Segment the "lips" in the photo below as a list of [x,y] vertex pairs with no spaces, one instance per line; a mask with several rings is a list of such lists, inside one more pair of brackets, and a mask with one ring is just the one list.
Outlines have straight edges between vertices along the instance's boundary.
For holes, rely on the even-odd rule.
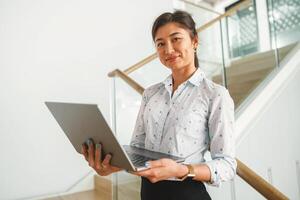
[[168,61],[172,62],[176,60],[179,56],[169,56],[171,57],[167,57],[166,60],[167,61]]

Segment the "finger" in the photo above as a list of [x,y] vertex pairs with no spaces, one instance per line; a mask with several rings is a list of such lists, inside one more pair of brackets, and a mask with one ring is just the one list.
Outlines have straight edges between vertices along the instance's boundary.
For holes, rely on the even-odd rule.
[[148,177],[148,179],[151,183],[155,183],[159,181],[160,180],[154,177]]
[[101,167],[101,144],[99,143],[96,144],[95,157],[95,165],[96,169],[100,169]]
[[142,177],[150,177],[148,176],[147,175],[146,173],[136,172],[131,172],[131,174]]
[[149,176],[144,175],[141,177],[147,178],[150,182],[155,183],[161,180],[165,180],[161,177]]
[[147,169],[149,170],[145,170],[134,173],[139,176],[147,177],[151,177],[155,176],[157,172],[156,173],[156,169]]
[[162,167],[163,165],[163,163],[161,159],[159,160],[151,161],[147,161],[145,164],[145,166],[149,168]]
[[81,152],[84,156],[86,161],[87,160],[88,162],[88,155],[87,148],[85,144],[82,144]]
[[138,171],[133,171],[132,174],[139,176],[141,176],[145,174],[146,175],[150,174],[148,173],[150,172],[145,172],[151,170],[150,168],[145,168],[147,169],[143,169]]
[[95,157],[94,153],[95,154],[94,146],[94,142],[90,139],[87,141],[88,147],[88,161],[90,166],[93,167],[95,166],[94,157]]
[[106,167],[106,166],[110,165],[110,161],[112,156],[109,154],[107,154],[104,159],[102,163],[102,166]]

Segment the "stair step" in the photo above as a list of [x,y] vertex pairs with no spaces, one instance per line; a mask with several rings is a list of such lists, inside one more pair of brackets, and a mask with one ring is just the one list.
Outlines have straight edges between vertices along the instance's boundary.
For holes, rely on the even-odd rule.
[[259,80],[252,81],[243,83],[243,84],[232,85],[228,87],[229,92],[233,99],[235,104],[235,107],[238,107],[247,96],[258,86],[263,79],[259,79]]
[[[121,200],[129,200],[140,199],[140,185],[141,183],[140,178],[136,178],[138,179],[134,179],[129,182],[125,182],[125,183],[118,182],[118,199]],[[112,198],[112,181],[104,177],[98,176],[96,174],[95,179],[95,190],[100,191],[103,196],[103,200],[111,200]]]
[[233,92],[241,92],[246,91],[253,87],[255,85],[257,85],[255,84],[261,80],[262,79],[255,79],[257,80],[246,81],[238,84],[234,84],[234,83],[228,85],[228,89]]
[[[246,81],[249,81],[256,80],[264,78],[271,72],[273,68],[266,68],[268,69],[263,69],[256,71],[246,73],[239,75],[235,75],[231,76],[227,74],[227,84],[233,84],[242,83]],[[222,76],[220,75],[213,77],[213,81],[217,83],[220,83],[222,80]]]
[[88,191],[80,192],[67,195],[59,196],[51,198],[43,199],[46,200],[106,200],[104,199],[103,199],[101,193],[98,191],[94,190],[90,190]]
[[[276,51],[272,50],[271,51],[263,52],[243,57],[236,60],[231,61],[230,66],[226,67],[226,70],[227,76],[233,76],[260,70],[269,68],[270,69],[276,67],[276,59],[275,52]],[[281,61],[296,45],[296,43],[278,49],[278,54]]]
[[99,192],[103,200],[111,200],[113,195],[113,187],[111,179],[111,176],[104,177],[98,176],[100,175],[95,175],[94,177],[95,191]]
[[90,191],[75,193],[70,195],[63,196],[61,200],[83,200],[81,199],[90,200],[104,200],[103,195],[98,191],[94,190],[90,190]]
[[276,67],[276,64],[274,58],[265,58],[265,60],[260,60],[254,61],[251,63],[244,64],[242,65],[233,65],[231,66],[226,68],[226,75],[229,76],[239,76],[248,73],[255,72],[266,69],[272,69]]
[[[253,54],[243,57],[237,59],[232,61],[231,64],[234,65],[242,65],[248,63],[250,63],[257,60],[263,60],[267,57],[271,57],[275,56],[275,50],[269,50],[271,51],[262,52],[258,52],[254,54]],[[278,49],[279,57],[281,59],[285,57],[288,53],[291,50],[295,47],[297,43],[293,43],[293,44],[288,45],[284,47],[282,47]]]
[[120,200],[136,200],[140,199],[140,185],[141,183],[139,178],[138,180],[118,185],[118,196]]

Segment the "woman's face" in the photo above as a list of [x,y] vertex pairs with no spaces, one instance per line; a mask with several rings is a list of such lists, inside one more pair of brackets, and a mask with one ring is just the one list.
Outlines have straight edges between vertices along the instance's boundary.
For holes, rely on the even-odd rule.
[[159,58],[162,64],[163,64],[169,68],[173,71],[180,70],[184,68],[195,68],[194,61],[194,56],[195,48],[197,48],[198,42],[198,37],[191,38],[189,32],[183,28],[181,28],[176,22],[171,22],[159,28],[156,33],[155,38],[155,44]]

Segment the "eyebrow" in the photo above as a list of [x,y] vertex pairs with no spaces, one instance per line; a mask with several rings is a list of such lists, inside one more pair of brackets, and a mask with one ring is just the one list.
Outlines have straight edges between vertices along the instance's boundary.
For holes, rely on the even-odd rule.
[[[178,34],[183,34],[179,32],[175,32],[173,33],[172,33],[168,36],[171,37]],[[164,39],[161,38],[159,38],[154,41],[156,42]]]

